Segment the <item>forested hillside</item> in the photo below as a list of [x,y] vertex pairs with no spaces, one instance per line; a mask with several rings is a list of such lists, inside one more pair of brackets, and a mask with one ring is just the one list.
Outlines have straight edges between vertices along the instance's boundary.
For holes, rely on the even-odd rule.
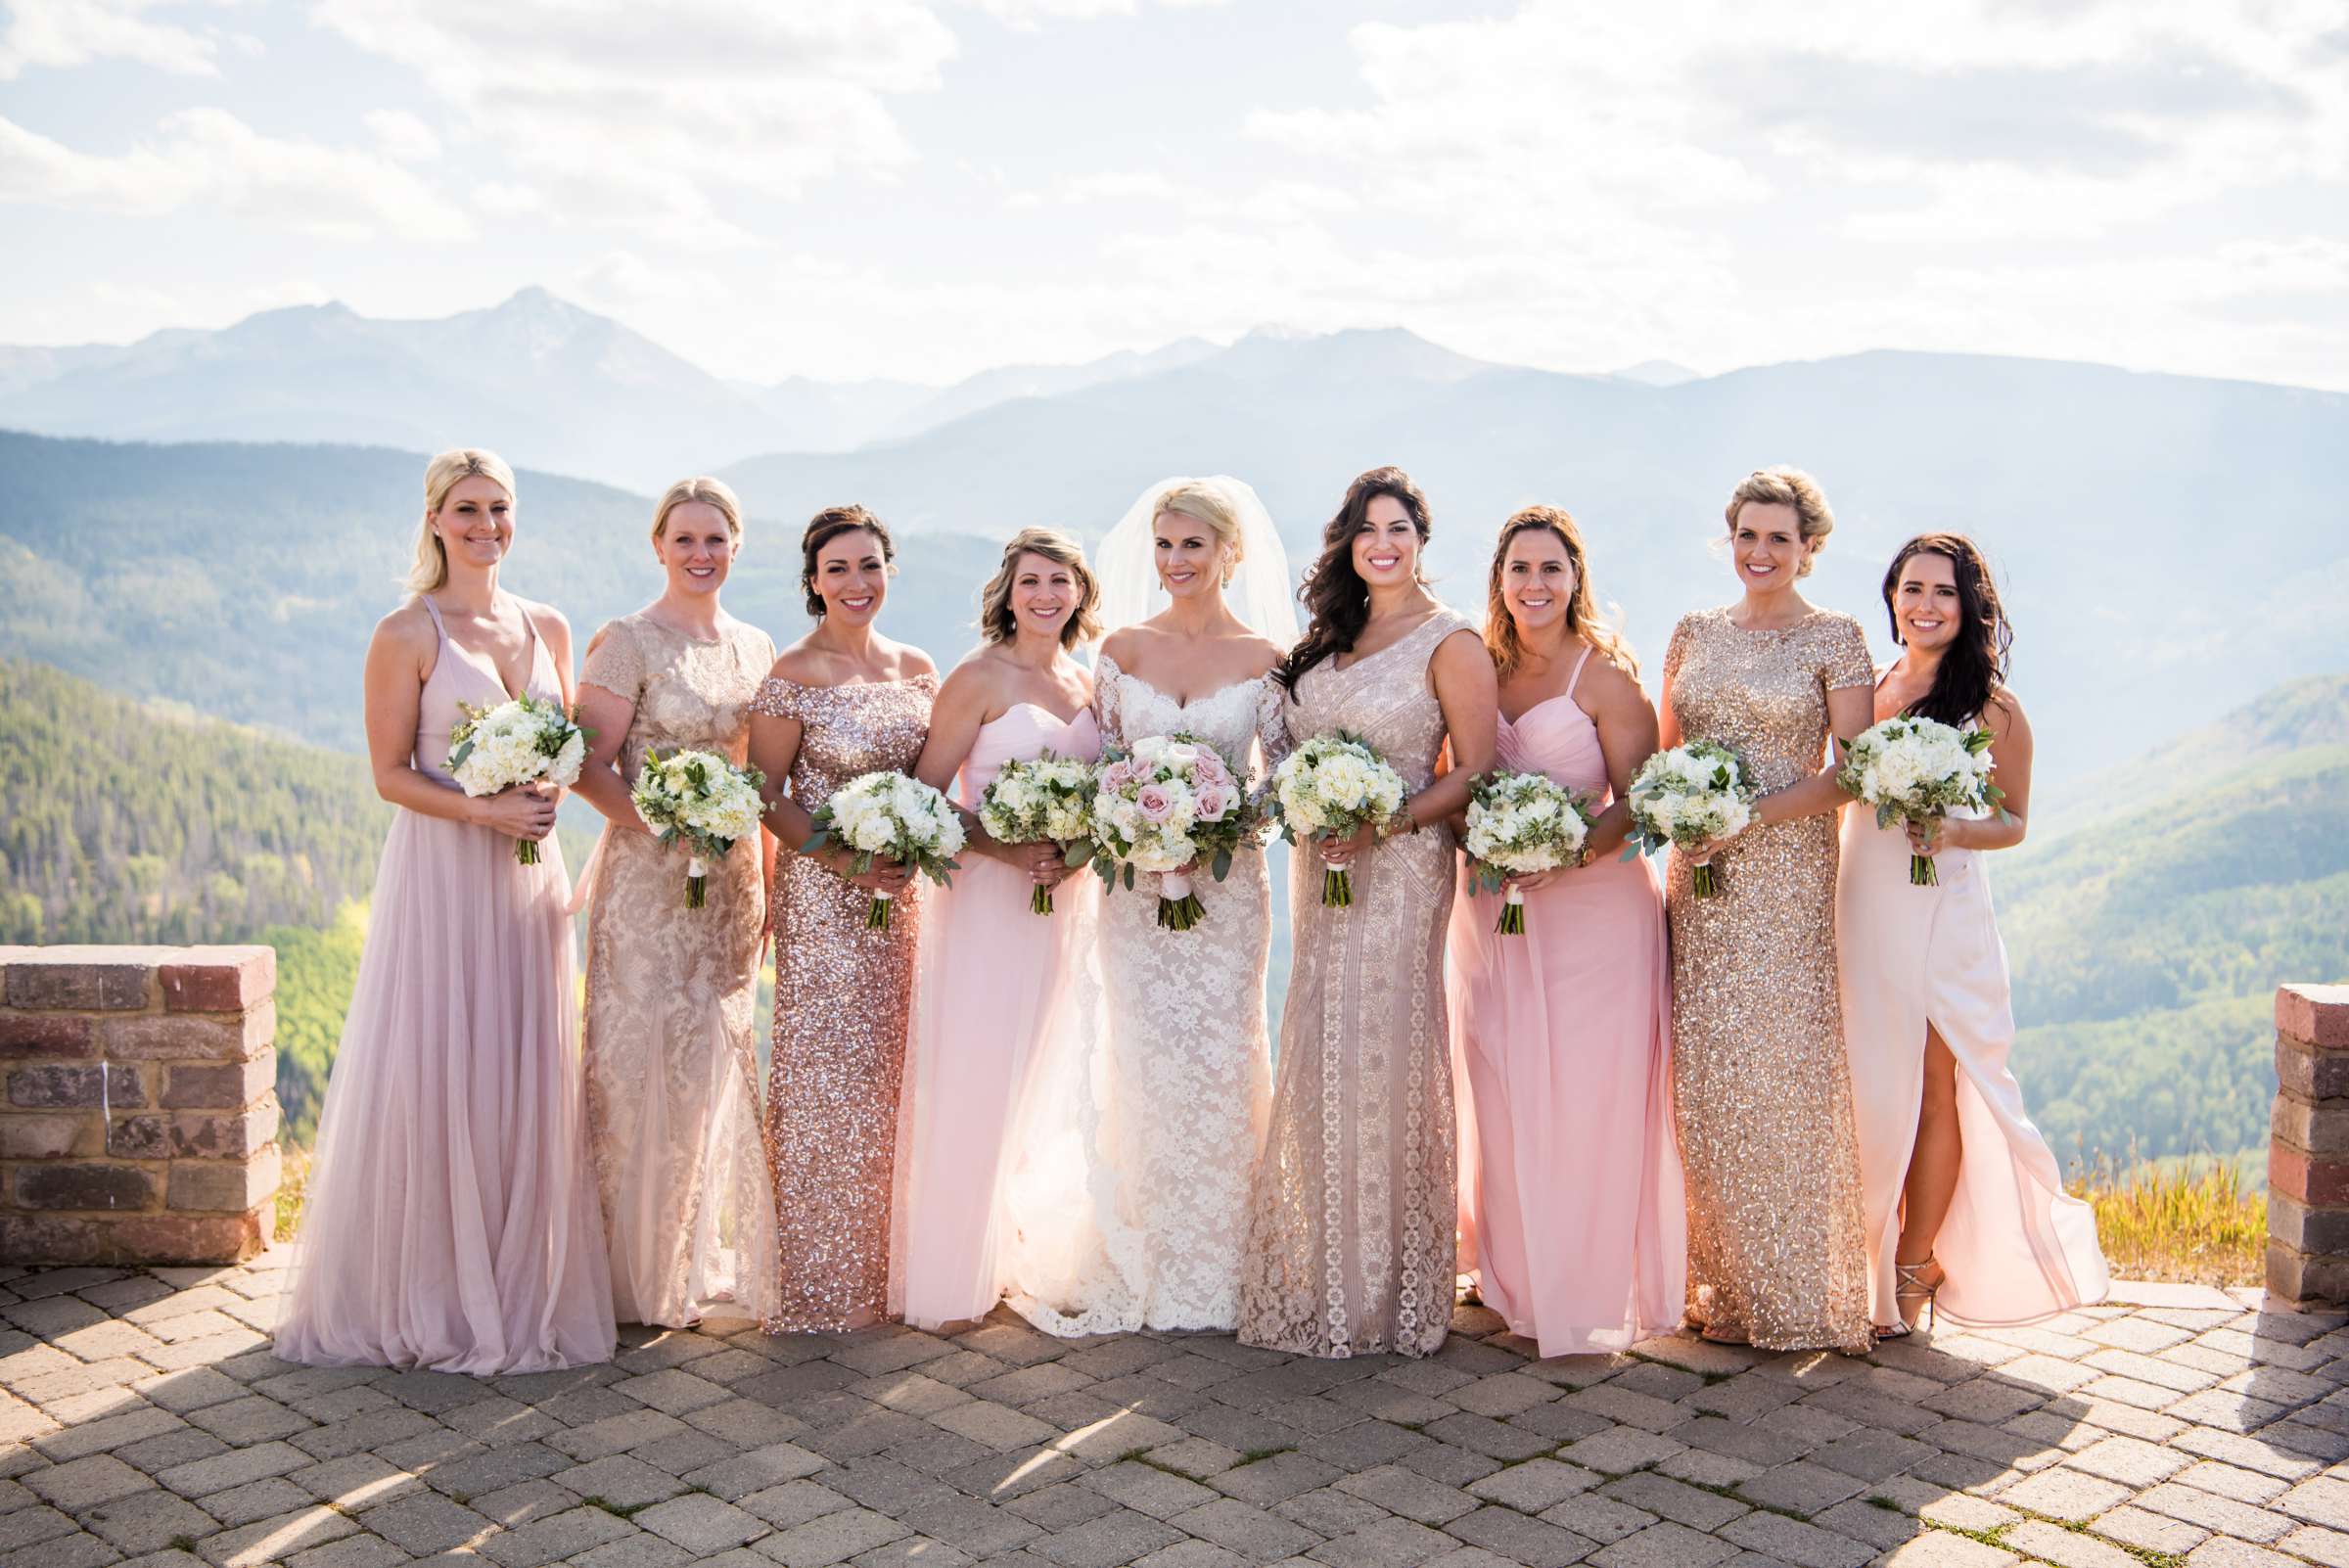
[[2014,969],[2019,1069],[2036,1118],[2062,1155],[2230,1153],[2264,1144],[2274,1084],[2272,995],[2280,982],[2349,977],[2349,676],[2297,681],[2109,776],[2107,787],[2074,800],[2064,813],[2088,825],[2032,842],[1993,863],[2002,928]]
[[357,757],[305,747],[112,693],[40,665],[0,659],[0,942],[16,944],[87,942],[196,943],[242,940],[269,925],[324,926],[346,901],[366,897],[389,817]]

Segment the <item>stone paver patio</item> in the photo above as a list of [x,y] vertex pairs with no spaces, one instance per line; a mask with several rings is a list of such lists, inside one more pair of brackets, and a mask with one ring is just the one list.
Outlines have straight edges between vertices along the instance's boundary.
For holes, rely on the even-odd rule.
[[1149,1335],[1056,1343],[1004,1314],[951,1340],[895,1327],[836,1338],[625,1331],[614,1365],[499,1379],[294,1367],[270,1356],[266,1334],[288,1253],[236,1268],[0,1270],[0,1568],[375,1567],[445,1553],[475,1554],[499,1568],[828,1565],[1213,1568],[1273,1563],[1343,1568],[1769,1567],[1924,1568],[2349,1565],[2349,1329],[2342,1318],[2261,1314],[2257,1296],[2176,1286],[2123,1286],[2126,1301],[2025,1329],[1958,1331],[1885,1347],[1868,1359],[1763,1355],[1670,1337],[1624,1356],[1537,1360],[1485,1311],[1461,1308],[1451,1344],[1432,1360],[1313,1361],[1240,1348],[1228,1335]]

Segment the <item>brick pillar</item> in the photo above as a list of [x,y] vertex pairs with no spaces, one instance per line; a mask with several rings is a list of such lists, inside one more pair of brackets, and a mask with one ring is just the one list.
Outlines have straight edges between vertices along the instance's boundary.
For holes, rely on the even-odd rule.
[[7,1091],[0,1107],[0,1261],[16,1264],[188,1264],[238,1262],[260,1250],[272,1234],[279,1163],[274,1037],[275,954],[266,946],[144,947],[94,946],[0,947],[0,1072]]
[[2286,985],[2276,998],[2278,1089],[2272,1116],[2268,1211],[2267,1289],[2279,1305],[2311,1309],[2349,1303],[2349,986]]

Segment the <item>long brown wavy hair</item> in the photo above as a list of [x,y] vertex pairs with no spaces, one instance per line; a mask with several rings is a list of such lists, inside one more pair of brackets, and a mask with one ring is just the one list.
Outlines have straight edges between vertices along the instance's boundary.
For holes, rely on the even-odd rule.
[[1566,635],[1587,640],[1604,658],[1636,680],[1639,667],[1632,648],[1613,623],[1597,610],[1585,545],[1574,518],[1562,508],[1537,504],[1521,509],[1501,525],[1489,574],[1488,604],[1483,635],[1500,679],[1507,680],[1521,665],[1525,652],[1503,595],[1504,563],[1512,542],[1519,534],[1542,530],[1553,534],[1565,549],[1577,578],[1567,609]]
[[1410,519],[1423,548],[1432,533],[1430,514],[1424,495],[1403,469],[1384,465],[1358,476],[1349,486],[1340,509],[1323,530],[1323,553],[1306,573],[1297,596],[1309,614],[1309,626],[1273,673],[1283,687],[1293,692],[1300,676],[1322,659],[1352,652],[1369,617],[1369,592],[1352,563],[1352,542],[1363,527],[1369,502],[1383,494],[1400,502]]
[[1962,621],[1955,639],[1942,655],[1931,688],[1906,710],[1908,715],[1933,719],[1961,729],[1973,724],[1988,706],[2008,671],[2013,629],[2003,607],[1989,563],[1977,544],[1961,533],[1926,532],[1911,538],[1898,550],[1883,578],[1882,591],[1895,643],[1903,642],[1897,610],[1897,593],[1906,563],[1920,553],[1936,554],[1951,562]]

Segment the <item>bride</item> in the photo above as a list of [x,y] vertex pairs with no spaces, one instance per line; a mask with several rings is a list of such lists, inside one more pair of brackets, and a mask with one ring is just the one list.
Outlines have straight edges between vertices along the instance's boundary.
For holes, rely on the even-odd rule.
[[[1046,1077],[1027,1142],[1033,1152],[1011,1192],[1018,1229],[1010,1262],[1010,1303],[1040,1329],[1065,1336],[1150,1329],[1226,1329],[1234,1325],[1251,1173],[1267,1128],[1270,1084],[1265,988],[1270,930],[1269,884],[1261,851],[1240,852],[1221,883],[1200,866],[1191,883],[1206,914],[1189,932],[1160,928],[1154,876],[1104,899],[1094,991],[1084,1029]],[[1107,536],[1097,557],[1104,623],[1114,628],[1096,659],[1096,715],[1105,747],[1124,753],[1145,738],[1182,732],[1213,745],[1242,777],[1256,746],[1267,768],[1285,751],[1280,689],[1269,677],[1296,631],[1287,560],[1267,514],[1247,484],[1218,477],[1165,480],[1145,492]]]

